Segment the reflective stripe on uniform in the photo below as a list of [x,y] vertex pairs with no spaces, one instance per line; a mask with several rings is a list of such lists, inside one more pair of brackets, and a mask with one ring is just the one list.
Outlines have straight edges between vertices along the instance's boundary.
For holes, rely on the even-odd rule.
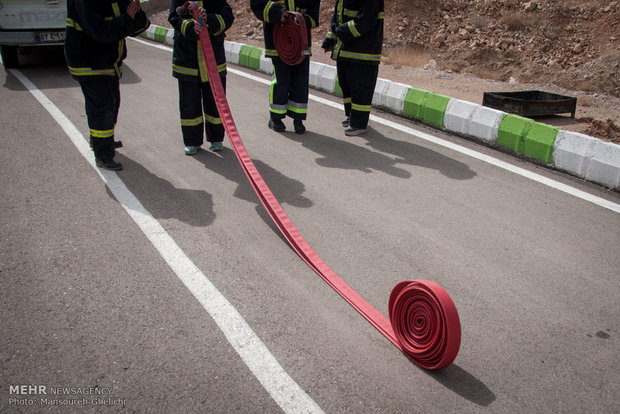
[[[172,66],[173,72],[184,75],[193,76],[198,76],[198,69],[181,66],[176,64],[172,64]],[[226,62],[223,63],[219,65],[218,66],[218,72],[223,72],[227,70],[227,66]]]
[[310,27],[311,28],[315,28],[317,27],[317,23],[310,15],[304,14],[303,15],[309,19],[311,24]]
[[114,136],[114,129],[108,130],[101,130],[89,129],[90,133],[91,136],[95,138],[109,138]]
[[355,10],[351,10],[344,8],[343,11],[343,15],[349,17],[356,17],[358,13],[359,12]]
[[270,104],[270,111],[274,113],[281,114],[286,114],[287,110],[287,105],[278,105],[271,103]]
[[180,74],[195,76],[198,76],[198,70],[193,68],[189,68],[174,64],[172,64],[173,71]]
[[354,20],[349,20],[347,23],[347,25],[350,31],[355,38],[360,37],[361,35],[361,33],[356,29]]
[[269,19],[269,12],[270,10],[276,3],[269,1],[266,5],[263,11],[263,21],[266,22],[270,22]]
[[287,105],[283,105],[275,104],[273,102],[274,87],[277,82],[275,67],[273,69],[273,74],[272,81],[270,87],[269,105],[270,109],[271,112],[279,114],[286,114],[287,109]]
[[290,111],[299,114],[307,114],[308,105],[303,103],[299,103],[292,101],[288,101],[287,106],[287,111]]
[[70,18],[66,18],[66,25],[67,27],[71,27],[77,30],[78,31],[83,31],[83,30],[78,23],[74,20]]
[[199,42],[197,42],[197,52],[198,56],[197,56],[201,82],[206,82],[208,81],[208,77],[206,65],[205,61],[203,57],[203,53]]
[[222,124],[222,122],[221,118],[217,117],[213,117],[206,114],[205,113],[204,117],[207,122],[211,124],[217,125]]
[[267,57],[271,57],[278,56],[278,52],[274,49],[265,49],[265,56]]
[[185,119],[181,118],[181,126],[187,126],[187,127],[191,126],[195,126],[202,125],[204,122],[203,117],[202,116],[192,119]]
[[[352,18],[356,17],[359,12],[357,11],[352,10],[344,9],[343,14],[348,17],[352,17]],[[377,18],[377,20],[381,20],[384,19],[384,12],[379,12]]]
[[225,28],[225,23],[221,15],[217,14],[216,17],[220,25],[220,27],[218,31],[213,34],[213,36],[217,36],[224,32]]
[[354,110],[362,112],[370,112],[371,110],[371,105],[362,105],[351,102],[351,109]]
[[353,59],[374,62],[379,62],[381,58],[381,54],[368,54],[353,52],[342,50],[339,52],[339,56]]
[[[118,56],[113,66],[119,78],[121,77],[121,70],[119,64],[124,53],[125,44],[124,39],[119,40],[118,45]],[[121,14],[120,9],[118,5],[115,1],[112,5],[115,17],[119,17]]]
[[96,76],[100,75],[109,76],[115,76],[117,72],[113,69],[99,69],[95,70],[89,67],[77,68],[73,67],[69,67],[70,73],[75,76]]
[[191,19],[186,19],[182,21],[181,26],[181,31],[187,38],[187,29],[189,25],[193,23],[193,20]]

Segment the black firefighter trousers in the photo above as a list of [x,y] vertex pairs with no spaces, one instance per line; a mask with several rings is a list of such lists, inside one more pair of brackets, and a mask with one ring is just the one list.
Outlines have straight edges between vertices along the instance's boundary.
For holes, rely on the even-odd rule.
[[366,129],[370,114],[373,95],[378,75],[378,65],[343,61],[337,61],[337,74],[339,84],[343,93],[343,102],[346,116],[349,117],[351,127],[355,128]]
[[307,116],[309,85],[309,74],[310,58],[306,57],[302,62],[297,65],[291,66],[286,64],[278,57],[272,57],[274,69],[270,92],[270,115],[271,119],[282,119],[288,116],[297,120],[305,120]]
[[87,117],[90,135],[90,139],[95,158],[104,161],[108,161],[114,158],[115,154],[114,143],[114,129],[116,125],[121,101],[119,79],[114,76],[102,76],[81,80],[79,81],[85,100],[85,110]]
[[[203,128],[209,142],[222,142],[225,134],[225,130],[217,108],[216,103],[211,90],[211,86],[209,82],[199,82],[186,80],[178,78],[179,96],[179,105],[184,146],[200,146],[204,143],[203,132]],[[226,89],[226,72],[220,72],[220,77],[224,90]]]

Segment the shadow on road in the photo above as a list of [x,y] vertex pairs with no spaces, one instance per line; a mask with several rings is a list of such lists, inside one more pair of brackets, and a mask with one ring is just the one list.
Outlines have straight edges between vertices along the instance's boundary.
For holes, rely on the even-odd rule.
[[116,160],[122,163],[125,169],[118,174],[127,187],[141,202],[146,209],[157,219],[175,219],[199,227],[211,225],[215,218],[212,195],[203,190],[181,189],[175,187],[169,182],[151,173],[145,168],[131,159],[117,152]]
[[[369,127],[367,132],[363,135],[358,137],[347,137],[343,134],[341,138],[336,138],[308,131],[303,135],[284,133],[282,135],[300,144],[323,157],[315,159],[318,165],[329,168],[356,170],[366,173],[374,171],[380,171],[394,177],[407,179],[412,177],[412,173],[402,166],[409,165],[438,170],[442,174],[448,178],[460,180],[471,179],[477,175],[465,164],[418,145],[388,138]],[[375,151],[354,144],[348,141],[359,139],[367,141],[367,145]]]
[[481,406],[487,406],[496,400],[495,394],[484,384],[468,372],[454,364],[448,367],[437,371],[427,371],[428,375],[435,379],[447,388],[471,402]]
[[[238,185],[233,194],[234,197],[256,204],[256,211],[259,217],[288,245],[288,243],[263,206],[238,162],[232,149],[226,148],[218,154],[208,151],[201,151],[193,158],[204,164],[206,168],[237,184]],[[313,205],[312,201],[302,196],[306,188],[303,183],[285,176],[265,163],[259,160],[252,161],[275,197],[281,205],[286,204],[301,208],[308,208]]]
[[391,139],[379,133],[370,126],[367,133],[362,136],[371,148],[382,152],[391,154],[396,156],[395,163],[438,170],[443,175],[448,178],[458,180],[466,180],[474,178],[476,174],[469,166],[454,159],[443,155],[437,152],[413,143],[396,140]]
[[[249,181],[246,177],[237,160],[233,150],[225,147],[223,151],[217,154],[207,150],[198,152],[193,158],[203,163],[205,167],[227,179],[238,184],[233,195],[240,199],[258,204],[260,203]],[[313,205],[311,201],[301,195],[305,192],[305,187],[303,183],[287,177],[267,164],[259,160],[253,159],[253,163],[276,198],[282,204],[288,204],[296,207],[307,208]]]

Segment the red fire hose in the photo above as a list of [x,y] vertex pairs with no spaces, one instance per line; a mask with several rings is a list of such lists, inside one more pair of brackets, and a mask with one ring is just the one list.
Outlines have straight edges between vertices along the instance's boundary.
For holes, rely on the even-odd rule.
[[[390,321],[348,285],[323,261],[307,242],[285,212],[261,176],[247,152],[236,128],[219,75],[208,32],[206,28],[200,32],[200,41],[214,98],[231,145],[240,164],[261,202],[276,225],[298,255],[339,294],[399,349],[420,366],[427,369],[437,369],[446,367],[454,361],[460,346],[461,331],[459,317],[453,302],[443,288],[434,282],[422,280],[403,281],[397,284],[390,295],[389,302]],[[199,5],[189,1],[194,17],[200,24],[205,26],[198,14]]]
[[305,20],[302,14],[292,11],[288,11],[285,23],[274,25],[273,34],[275,47],[281,60],[288,65],[293,66],[299,64],[305,59],[308,47],[308,38]]
[[423,280],[414,280],[399,282],[393,289],[390,296],[388,305],[391,323],[403,351],[417,363],[427,369],[438,369],[450,365],[457,355],[460,345],[461,334],[460,321],[455,305],[445,290],[435,282]]

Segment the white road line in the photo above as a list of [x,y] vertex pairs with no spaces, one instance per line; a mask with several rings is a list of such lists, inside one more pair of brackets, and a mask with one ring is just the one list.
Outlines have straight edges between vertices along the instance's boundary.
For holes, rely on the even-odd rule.
[[80,153],[103,180],[118,201],[136,223],[171,268],[214,320],[229,342],[274,401],[287,413],[323,413],[322,409],[307,394],[285,371],[268,349],[235,308],[217,289],[186,255],[159,223],[130,191],[116,173],[97,168],[93,156],[86,139],[63,113],[27,78],[19,70],[8,70],[20,81],[51,115],[66,133]]

